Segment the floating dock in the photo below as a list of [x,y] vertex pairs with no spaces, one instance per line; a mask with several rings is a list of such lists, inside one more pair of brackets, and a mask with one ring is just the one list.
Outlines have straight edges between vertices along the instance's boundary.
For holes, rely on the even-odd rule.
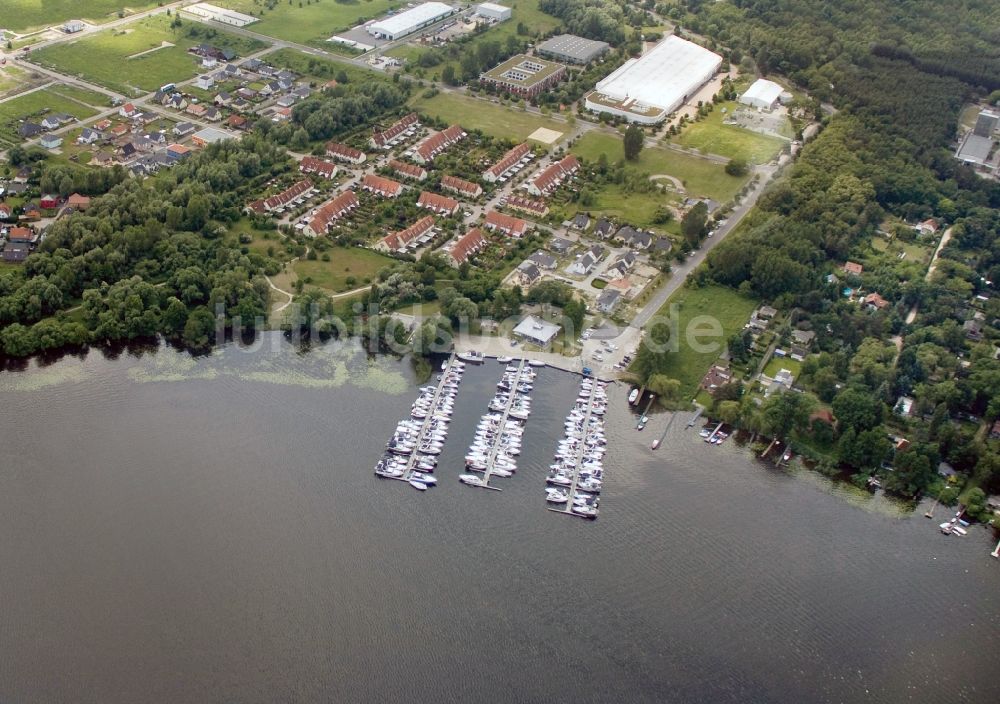
[[596,519],[597,513],[590,515],[578,513],[572,510],[580,479],[580,472],[584,455],[587,450],[587,439],[590,432],[590,422],[594,414],[594,406],[597,399],[598,383],[595,379],[594,387],[587,399],[586,409],[583,420],[583,433],[574,460],[572,480],[568,490],[568,496],[565,508],[546,507],[549,511],[562,514],[570,515],[590,520]]
[[[470,484],[464,481],[467,485],[497,491],[502,491],[499,487],[490,486],[489,482],[494,473],[498,456],[502,449],[502,441],[503,429],[510,418],[511,409],[516,401],[526,399],[530,400],[527,394],[520,393],[517,389],[519,384],[524,380],[524,373],[527,363],[526,359],[522,358],[517,363],[517,368],[510,381],[510,389],[507,400],[497,422],[498,430],[491,447],[483,470],[467,466],[467,471],[482,472],[481,483]],[[484,418],[492,416],[487,414]]]

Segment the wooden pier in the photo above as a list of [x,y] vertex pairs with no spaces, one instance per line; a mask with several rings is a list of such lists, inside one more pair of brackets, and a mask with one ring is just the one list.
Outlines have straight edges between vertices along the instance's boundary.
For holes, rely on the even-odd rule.
[[469,484],[467,485],[497,491],[502,491],[502,489],[488,485],[495,468],[496,458],[500,451],[500,440],[505,424],[509,417],[510,410],[516,397],[520,395],[517,391],[517,386],[520,381],[524,369],[527,362],[525,358],[521,358],[513,379],[510,392],[499,422],[499,429],[487,459],[485,470],[476,470],[468,467],[468,471],[483,471],[482,484]]
[[699,406],[697,410],[688,421],[687,426],[689,428],[693,427],[704,412],[704,407]]
[[441,377],[431,401],[431,410],[423,421],[417,437],[416,448],[407,457],[406,468],[402,476],[396,477],[386,477],[408,483],[412,477],[420,447],[425,439],[427,431],[432,423],[441,396],[441,392],[448,380],[449,373],[452,369],[457,358],[453,353],[449,358],[446,366],[441,372]]
[[677,412],[673,412],[665,428],[659,438],[651,449],[654,451],[659,448],[662,444],[666,437],[668,432],[677,416]]
[[581,439],[580,446],[576,454],[572,483],[568,489],[569,492],[566,504],[566,508],[559,508],[547,507],[548,510],[557,513],[569,515],[590,520],[593,520],[597,516],[587,516],[572,512],[573,503],[576,492],[583,455],[586,450],[586,438],[589,431],[589,424],[596,395],[596,382],[588,399],[587,406],[583,424],[584,430],[583,438]]

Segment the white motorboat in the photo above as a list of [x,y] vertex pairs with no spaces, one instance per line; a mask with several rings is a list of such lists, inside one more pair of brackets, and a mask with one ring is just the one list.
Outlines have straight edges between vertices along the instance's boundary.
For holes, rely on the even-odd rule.
[[640,389],[636,388],[629,394],[628,401],[630,404],[634,404],[638,399],[639,394],[639,390]]
[[464,474],[460,474],[459,477],[460,481],[466,484],[474,486],[483,486],[485,485],[482,479],[476,475]]
[[437,478],[432,475],[424,473],[418,472],[414,472],[411,476],[411,481],[415,480],[424,484],[428,486],[437,485]]
[[540,360],[533,359],[528,360],[528,364],[533,367],[543,367],[547,366],[545,362]]
[[416,479],[410,479],[408,483],[414,488],[420,491],[427,491],[427,484]]
[[551,503],[560,504],[568,502],[568,493],[563,491],[550,489],[546,493],[546,500]]
[[597,517],[598,509],[595,507],[587,505],[576,505],[574,504],[571,509],[572,513],[588,518],[593,519]]
[[497,361],[504,364],[509,363],[513,361],[513,358],[509,356],[499,356],[498,358],[497,356]]
[[478,352],[474,350],[470,350],[458,354],[458,359],[466,362],[477,363],[482,363],[486,357],[482,352]]

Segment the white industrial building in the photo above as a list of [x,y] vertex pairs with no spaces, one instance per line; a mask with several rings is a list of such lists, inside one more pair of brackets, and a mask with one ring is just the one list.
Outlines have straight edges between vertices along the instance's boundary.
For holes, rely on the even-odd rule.
[[596,85],[595,89],[585,97],[585,107],[592,111],[610,113],[641,124],[656,124],[687,101],[700,88],[714,76],[722,62],[721,56],[692,42],[671,35],[638,59],[631,59]]
[[512,11],[510,7],[488,2],[477,5],[476,14],[482,17],[500,22],[510,19]]
[[259,20],[254,16],[228,9],[219,7],[208,3],[197,3],[181,9],[184,12],[190,14],[202,19],[205,19],[237,27],[243,27]]
[[771,110],[775,108],[781,100],[784,89],[778,84],[772,81],[762,78],[755,81],[739,99],[740,103],[753,107],[766,110]]
[[454,8],[441,2],[425,2],[415,7],[395,15],[381,19],[366,26],[368,33],[380,39],[393,40],[410,34],[435,23],[449,16],[454,13]]

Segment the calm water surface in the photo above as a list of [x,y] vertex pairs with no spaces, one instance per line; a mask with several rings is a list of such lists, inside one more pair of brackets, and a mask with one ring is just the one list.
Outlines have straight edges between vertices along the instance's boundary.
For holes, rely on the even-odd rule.
[[99,351],[0,375],[0,702],[999,702],[1000,564],[989,557],[990,535],[976,528],[964,539],[943,536],[922,515],[836,485],[808,471],[784,472],[756,462],[734,443],[710,449],[679,418],[657,454],[647,448],[668,417],[657,417],[643,433],[634,432],[622,389],[613,391],[608,466],[600,519],[591,523],[545,511],[542,479],[576,389],[577,378],[548,369],[539,374],[520,470],[499,492],[478,491],[457,483],[462,456],[501,370],[494,361],[465,374],[436,489],[419,495],[404,483],[378,480],[370,470],[399,418],[407,414],[417,386],[408,361],[367,358],[338,342],[302,354],[275,337],[253,354],[233,346],[198,361],[167,348],[109,359]]

